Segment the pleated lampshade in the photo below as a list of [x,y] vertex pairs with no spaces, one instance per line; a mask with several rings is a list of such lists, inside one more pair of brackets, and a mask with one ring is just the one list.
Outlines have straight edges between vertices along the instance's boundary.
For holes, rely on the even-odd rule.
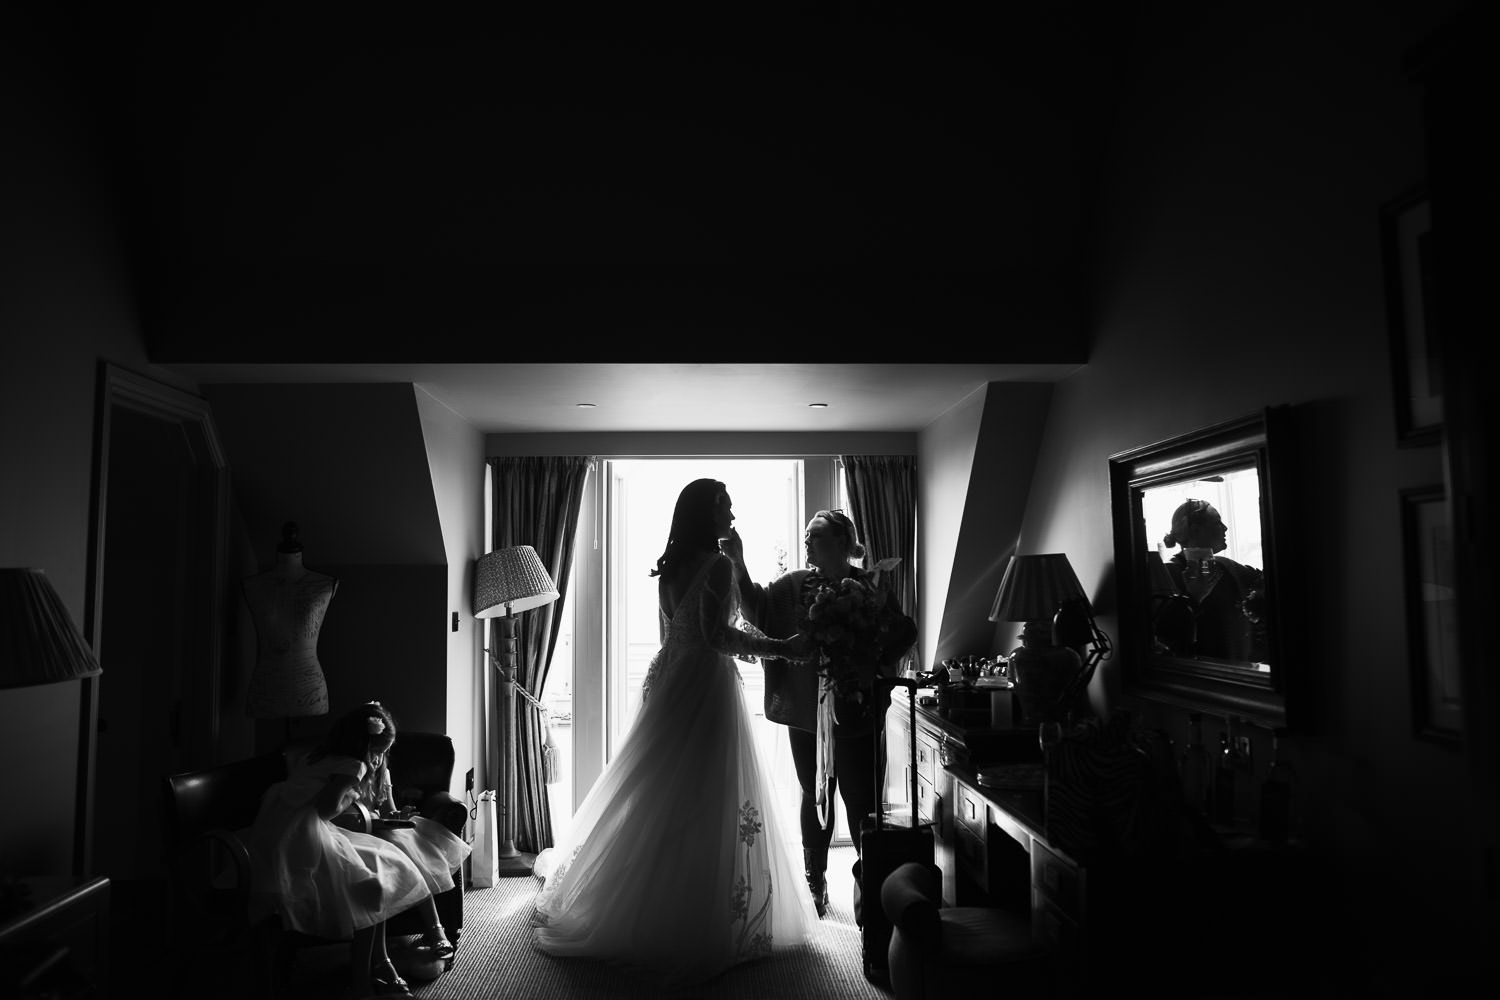
[[558,599],[559,593],[534,548],[528,545],[517,545],[493,551],[481,557],[477,564],[473,611],[476,618],[489,618],[513,614],[544,605]]
[[0,568],[0,688],[13,688],[67,681],[98,675],[102,672],[94,653],[75,625],[43,570],[31,568]]
[[1019,622],[1050,621],[1063,603],[1087,597],[1065,554],[1050,553],[1031,555],[1013,556],[1006,569],[989,616],[990,621],[1015,621]]

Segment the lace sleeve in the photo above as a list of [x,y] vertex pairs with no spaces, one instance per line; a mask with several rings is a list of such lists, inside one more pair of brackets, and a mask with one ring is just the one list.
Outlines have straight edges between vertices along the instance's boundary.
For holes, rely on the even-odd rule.
[[730,655],[747,655],[777,657],[785,656],[786,641],[768,637],[747,623],[738,627],[733,623],[738,606],[737,593],[733,579],[733,567],[728,558],[721,556],[710,569],[699,606],[699,626],[706,643],[716,651]]

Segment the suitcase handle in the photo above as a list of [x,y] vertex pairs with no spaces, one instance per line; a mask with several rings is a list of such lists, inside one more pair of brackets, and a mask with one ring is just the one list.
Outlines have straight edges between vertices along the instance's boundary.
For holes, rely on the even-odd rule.
[[[909,755],[911,779],[911,829],[919,828],[918,805],[918,783],[916,763],[916,728],[915,713],[917,684],[914,679],[905,677],[886,677],[878,675],[874,678],[874,689],[879,690],[883,685],[893,690],[898,687],[908,688],[909,722],[909,732],[911,747]],[[877,808],[875,814],[875,828],[879,831],[883,826],[884,807],[880,763],[884,747],[885,719],[882,715],[880,726],[874,731],[877,744],[874,756],[875,786],[877,793]]]

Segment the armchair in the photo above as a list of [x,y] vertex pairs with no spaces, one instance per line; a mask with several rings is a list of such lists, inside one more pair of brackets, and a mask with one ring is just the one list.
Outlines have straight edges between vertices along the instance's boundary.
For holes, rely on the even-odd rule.
[[247,838],[266,788],[287,776],[286,762],[282,752],[272,752],[218,766],[169,776],[165,779],[163,813],[172,911],[176,932],[190,936],[196,946],[182,949],[186,967],[178,971],[186,983],[223,983],[248,988],[248,996],[272,998],[286,995],[292,962],[297,948],[340,943],[283,929],[277,919],[251,922],[252,861]]
[[935,865],[909,862],[896,868],[881,886],[880,901],[893,930],[888,949],[888,965],[891,987],[897,1000],[948,1000],[960,996],[993,995],[1002,990],[1007,997],[1047,997],[1053,994],[1051,971],[1044,948],[1034,940],[1029,919],[1000,908],[972,906],[947,907],[943,906],[941,872]]
[[[232,982],[249,986],[254,997],[286,996],[295,954],[301,948],[342,943],[284,929],[276,918],[253,922],[250,915],[253,858],[248,835],[266,788],[287,776],[286,752],[278,751],[205,769],[167,776],[162,804],[173,915],[180,932],[191,934],[201,947],[187,949],[189,965],[203,963],[198,967],[181,970],[189,982]],[[415,804],[421,813],[463,836],[468,809],[447,790],[455,758],[452,743],[446,735],[412,732],[400,734],[392,752],[393,791],[398,805]],[[455,887],[434,899],[449,940],[456,944],[462,927],[463,887],[461,868],[454,872]],[[408,910],[387,922],[388,939],[422,933],[420,916]],[[371,812],[358,802],[333,821],[352,830],[371,830]],[[398,967],[406,976],[418,971],[404,967],[403,955],[392,953]],[[428,980],[441,971],[441,964],[416,976]],[[228,977],[223,962],[244,963]]]

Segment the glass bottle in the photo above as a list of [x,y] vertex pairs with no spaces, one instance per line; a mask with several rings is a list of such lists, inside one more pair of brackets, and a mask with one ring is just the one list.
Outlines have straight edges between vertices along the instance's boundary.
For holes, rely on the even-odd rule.
[[1213,775],[1210,811],[1210,821],[1219,824],[1230,824],[1234,822],[1235,800],[1235,756],[1231,746],[1230,736],[1227,728],[1219,734],[1220,747],[1216,760]]
[[1195,812],[1200,812],[1206,808],[1209,774],[1208,756],[1202,737],[1202,716],[1198,713],[1190,713],[1189,718],[1189,735],[1180,763],[1180,775],[1184,797],[1189,808]]
[[1279,741],[1277,731],[1273,729],[1271,733],[1271,760],[1260,790],[1259,819],[1259,837],[1277,844],[1286,842],[1290,836],[1292,823],[1292,803],[1295,784],[1295,769],[1290,763],[1282,760],[1279,755]]

